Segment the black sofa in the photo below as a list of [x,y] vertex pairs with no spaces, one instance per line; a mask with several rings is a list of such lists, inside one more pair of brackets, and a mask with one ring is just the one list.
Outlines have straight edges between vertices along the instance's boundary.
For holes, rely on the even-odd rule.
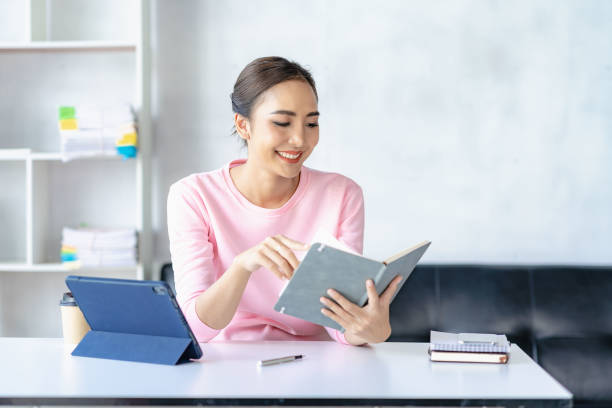
[[[506,334],[511,342],[516,343],[549,373],[573,393],[575,407],[612,407],[612,267],[503,266],[483,265],[419,265],[395,299],[390,309],[392,330],[390,341],[409,341],[428,342],[430,330],[457,332],[482,332]],[[174,284],[171,263],[162,267],[162,279]]]
[[493,266],[489,265],[425,265],[417,267],[391,306],[392,341],[428,341],[430,330],[458,332],[485,332],[506,334],[511,342],[516,343],[550,374],[574,394],[574,407],[612,407],[612,267]]

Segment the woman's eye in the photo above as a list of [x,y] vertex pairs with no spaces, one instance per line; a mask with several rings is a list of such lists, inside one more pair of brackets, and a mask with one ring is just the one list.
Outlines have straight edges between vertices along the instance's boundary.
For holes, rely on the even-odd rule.
[[318,123],[310,123],[306,126],[313,128],[318,126]]
[[273,122],[274,124],[278,126],[285,127],[289,126],[290,123],[288,122]]

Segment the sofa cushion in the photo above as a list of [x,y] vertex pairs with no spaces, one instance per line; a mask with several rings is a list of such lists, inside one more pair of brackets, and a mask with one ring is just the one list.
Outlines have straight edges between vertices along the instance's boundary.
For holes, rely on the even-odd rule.
[[612,402],[612,337],[607,336],[596,338],[549,338],[537,340],[537,347],[539,364],[550,374],[573,393],[576,401],[582,405],[586,402]]
[[538,267],[533,269],[534,312],[534,332],[537,338],[560,337],[579,337],[603,335],[612,335],[612,272],[611,268],[587,267]]
[[176,291],[174,281],[174,272],[171,263],[167,263],[162,266],[160,279],[168,283],[168,284],[176,295]]
[[436,325],[437,307],[437,302],[435,290],[436,284],[436,270],[435,266],[418,265],[396,296],[390,307],[390,321],[392,329],[392,334],[388,341],[398,341],[429,342],[429,330]]

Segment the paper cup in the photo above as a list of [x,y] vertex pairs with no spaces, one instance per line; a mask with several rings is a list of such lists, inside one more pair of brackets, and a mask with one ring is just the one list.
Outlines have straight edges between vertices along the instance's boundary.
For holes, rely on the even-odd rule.
[[60,306],[62,322],[62,327],[64,342],[68,344],[78,344],[81,340],[90,329],[90,327],[84,317],[70,291],[63,294],[62,300],[60,302]]

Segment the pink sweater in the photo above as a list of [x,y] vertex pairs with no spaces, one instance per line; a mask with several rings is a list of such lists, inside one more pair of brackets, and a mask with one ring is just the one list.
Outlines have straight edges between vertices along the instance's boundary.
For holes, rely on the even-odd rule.
[[285,282],[263,267],[255,271],[250,278],[232,321],[222,330],[213,329],[199,320],[195,310],[196,298],[216,281],[230,266],[235,256],[256,245],[269,236],[281,234],[308,244],[317,230],[324,229],[360,254],[363,249],[364,211],[362,190],[353,180],[338,174],[324,172],[302,167],[299,185],[293,195],[280,209],[268,209],[259,207],[248,201],[238,190],[230,177],[229,168],[244,163],[245,159],[232,161],[222,168],[211,172],[193,174],[182,179],[172,185],[168,194],[167,214],[170,249],[178,303],[199,342],[234,340],[327,340],[331,338],[343,344],[348,344],[341,332],[276,312],[273,307]]

